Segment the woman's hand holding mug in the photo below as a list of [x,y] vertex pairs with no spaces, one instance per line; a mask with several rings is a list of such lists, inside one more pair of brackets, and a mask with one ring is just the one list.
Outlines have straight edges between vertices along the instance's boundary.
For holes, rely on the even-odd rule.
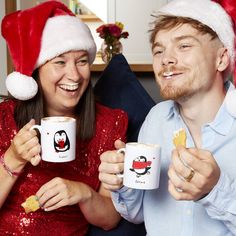
[[75,146],[76,138],[76,119],[70,117],[58,116],[52,116],[50,117],[45,117],[41,119],[41,125],[33,125],[30,130],[36,129],[40,132],[41,138],[40,142],[41,144],[41,155],[43,161],[60,163],[61,162],[66,162],[75,160],[76,144]]
[[15,168],[12,169],[22,170],[27,162],[31,162],[32,165],[37,165],[40,161],[41,159],[39,153],[40,155],[40,146],[36,131],[30,129],[35,123],[34,119],[31,119],[24,127],[20,129],[13,139],[9,148],[6,152],[4,156],[7,157],[7,162],[12,164],[9,165]]

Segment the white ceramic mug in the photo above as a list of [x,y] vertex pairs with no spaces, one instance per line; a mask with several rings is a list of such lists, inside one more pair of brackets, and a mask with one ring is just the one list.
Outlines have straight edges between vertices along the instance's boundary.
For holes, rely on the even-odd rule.
[[159,145],[145,144],[134,142],[130,143],[126,143],[126,147],[118,150],[118,152],[125,152],[124,169],[124,174],[118,174],[118,176],[123,178],[123,184],[129,188],[142,189],[155,189],[159,187],[160,169],[161,162],[160,157],[160,153],[161,149]]
[[76,138],[76,119],[69,117],[64,117],[57,116],[53,117],[46,117],[41,119],[41,125],[35,125],[30,128],[33,129],[38,129],[41,135],[41,154],[42,160],[50,162],[66,162],[71,161],[75,159],[75,152],[76,144],[75,146]]

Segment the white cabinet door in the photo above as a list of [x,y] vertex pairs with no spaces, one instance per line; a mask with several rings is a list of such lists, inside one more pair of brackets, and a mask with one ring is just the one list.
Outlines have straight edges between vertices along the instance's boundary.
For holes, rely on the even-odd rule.
[[156,11],[164,4],[168,1],[166,0],[116,0],[115,6],[116,12],[116,21],[121,21],[125,26],[125,30],[127,30],[130,34],[128,39],[122,40],[124,50],[124,54],[130,63],[145,64],[152,64],[152,60],[151,49],[149,41],[149,35],[148,31],[150,28],[150,24],[155,18],[150,16]]

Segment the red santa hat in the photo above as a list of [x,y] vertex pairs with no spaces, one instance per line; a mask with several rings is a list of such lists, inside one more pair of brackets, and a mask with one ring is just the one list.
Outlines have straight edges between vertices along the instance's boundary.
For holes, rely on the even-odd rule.
[[14,97],[20,100],[28,100],[35,96],[38,90],[38,86],[35,80],[31,77],[34,70],[49,60],[66,52],[73,50],[84,50],[88,52],[89,62],[91,65],[94,60],[96,55],[96,45],[88,26],[85,24],[77,17],[63,4],[57,1],[47,1],[32,8],[21,11],[17,11],[4,17],[2,21],[2,34],[8,45],[15,69],[15,71],[7,76],[6,82],[6,86],[10,94]]

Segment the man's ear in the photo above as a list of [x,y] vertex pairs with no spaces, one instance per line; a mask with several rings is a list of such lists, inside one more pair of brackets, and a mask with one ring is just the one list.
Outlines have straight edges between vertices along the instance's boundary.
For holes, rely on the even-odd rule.
[[217,52],[216,69],[221,72],[225,71],[229,65],[230,63],[230,59],[229,54],[227,48],[222,47],[224,48],[219,48],[218,52]]

